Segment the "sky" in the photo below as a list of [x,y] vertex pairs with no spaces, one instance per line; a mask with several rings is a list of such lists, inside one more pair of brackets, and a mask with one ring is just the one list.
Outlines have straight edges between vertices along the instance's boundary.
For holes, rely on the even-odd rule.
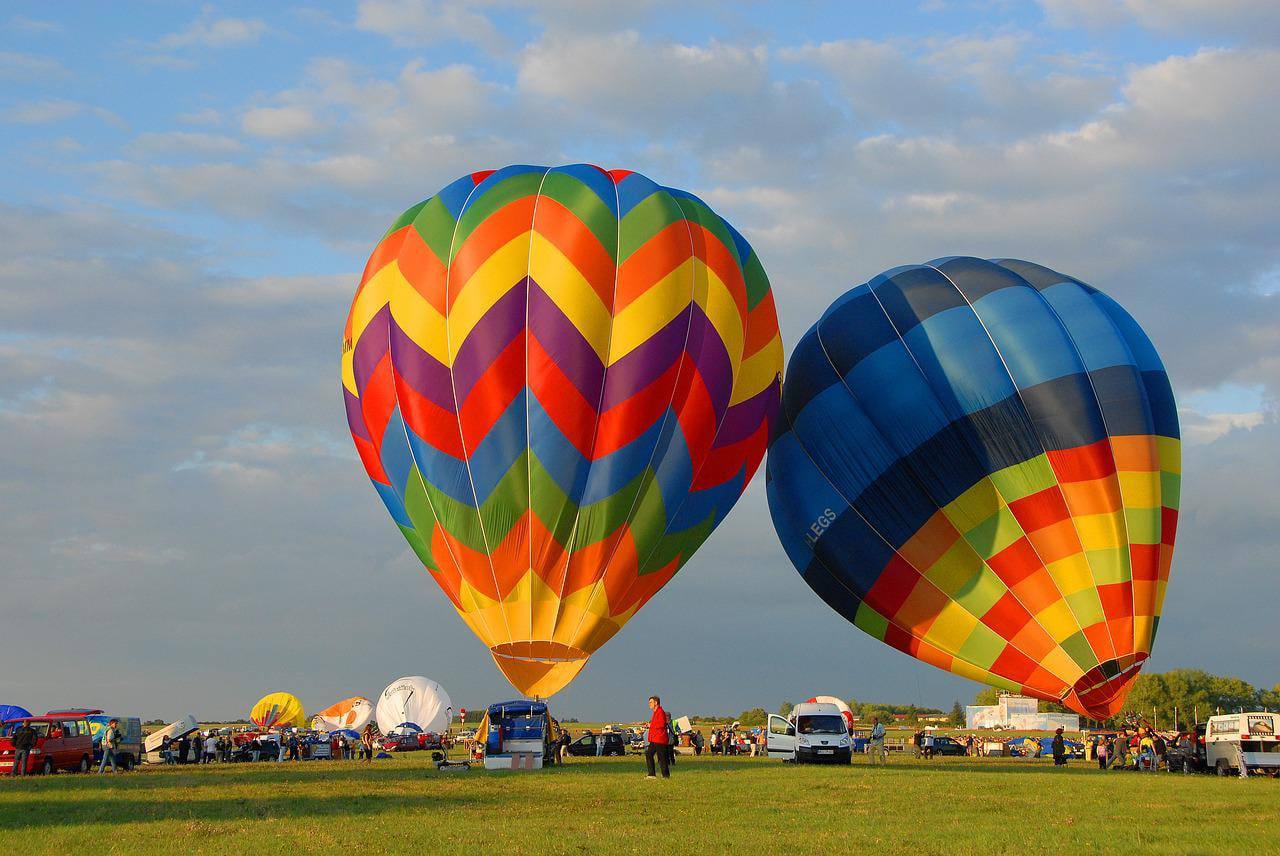
[[[835,297],[887,268],[948,255],[1027,258],[1082,279],[1114,296],[1145,326],[1164,358],[1179,401],[1185,444],[1180,538],[1151,671],[1190,666],[1276,685],[1273,629],[1280,541],[1280,237],[1274,211],[1280,188],[1280,20],[1267,0],[1101,0],[742,3],[556,0],[366,0],[352,4],[6,3],[0,19],[0,580],[0,702],[40,709],[76,704],[149,717],[240,717],[266,691],[291,690],[312,710],[412,673],[440,680],[459,706],[478,707],[514,693],[410,552],[367,482],[346,429],[338,371],[342,323],[369,251],[399,213],[464,173],[515,163],[591,163],[633,169],[701,196],[752,241],[771,279],[788,348]],[[946,708],[981,688],[901,655],[847,624],[815,597],[787,561],[771,529],[760,473],[719,531],[552,705],[563,716],[636,719],[656,691],[674,713],[731,713],[821,694]]]

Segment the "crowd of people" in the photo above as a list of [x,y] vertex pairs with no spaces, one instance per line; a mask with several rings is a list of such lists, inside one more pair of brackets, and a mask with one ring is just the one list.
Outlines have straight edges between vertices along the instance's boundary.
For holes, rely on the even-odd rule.
[[358,739],[343,733],[309,734],[294,730],[286,732],[244,732],[240,734],[211,731],[197,731],[175,738],[165,737],[158,751],[165,765],[247,762],[274,760],[279,762],[308,760],[319,755],[316,747],[327,746],[329,759],[372,761],[377,747],[377,735],[372,725],[368,725]]
[[[1095,735],[1090,739],[1091,752],[1101,770],[1116,769],[1130,769],[1148,772],[1155,772],[1169,769],[1169,742],[1159,733],[1149,727],[1126,728],[1112,735],[1103,734]],[[1194,739],[1189,732],[1180,732],[1174,739],[1174,743],[1186,758],[1194,754]],[[1186,772],[1192,772],[1192,765],[1184,763],[1182,769]]]

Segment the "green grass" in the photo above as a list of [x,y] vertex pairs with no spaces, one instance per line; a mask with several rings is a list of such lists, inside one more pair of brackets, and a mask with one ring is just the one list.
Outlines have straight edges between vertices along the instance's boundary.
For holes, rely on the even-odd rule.
[[1041,760],[946,758],[927,762],[895,757],[887,769],[869,768],[861,757],[852,767],[795,766],[765,759],[681,758],[670,780],[646,781],[640,758],[572,759],[567,766],[535,772],[438,773],[423,752],[373,763],[329,762],[154,768],[118,777],[69,775],[0,782],[0,853],[185,852],[189,853],[322,852],[489,852],[500,847],[510,853],[689,852],[817,853],[853,847],[884,853],[1123,852],[1276,852],[1278,782],[1164,774],[1104,773],[1081,761],[1062,771]]

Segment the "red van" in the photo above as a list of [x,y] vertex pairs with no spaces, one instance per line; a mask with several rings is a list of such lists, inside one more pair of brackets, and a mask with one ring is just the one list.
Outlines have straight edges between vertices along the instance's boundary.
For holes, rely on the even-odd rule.
[[92,734],[88,720],[81,714],[56,714],[4,721],[0,734],[0,775],[11,775],[16,753],[11,736],[12,732],[23,724],[28,724],[37,731],[36,746],[28,757],[26,773],[40,772],[48,775],[61,770],[89,772],[93,756]]

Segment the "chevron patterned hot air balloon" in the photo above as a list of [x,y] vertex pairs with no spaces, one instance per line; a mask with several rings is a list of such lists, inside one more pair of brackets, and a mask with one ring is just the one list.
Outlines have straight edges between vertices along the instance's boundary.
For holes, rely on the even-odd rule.
[[743,237],[696,197],[624,170],[575,165],[555,168],[516,166],[468,175],[401,215],[372,252],[343,333],[342,379],[349,424],[363,464],[402,534],[513,685],[524,694],[547,697],[567,685],[598,650],[674,575],[734,505],[764,455],[779,396],[781,348],[772,294],[761,264]]
[[889,271],[843,295],[799,342],[788,366],[779,431],[769,451],[767,493],[776,528],[791,560],[818,596],[865,632],[925,662],[979,681],[1062,703],[1083,714],[1103,719],[1118,711],[1154,640],[1172,559],[1179,497],[1180,449],[1176,408],[1167,375],[1147,335],[1117,303],[1088,285],[1027,261],[950,258]]

